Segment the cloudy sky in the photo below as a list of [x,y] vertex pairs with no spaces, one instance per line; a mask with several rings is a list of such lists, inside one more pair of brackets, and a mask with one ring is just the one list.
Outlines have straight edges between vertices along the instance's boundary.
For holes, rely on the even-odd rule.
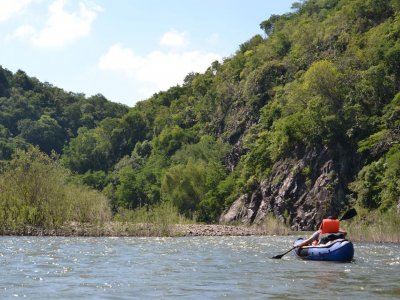
[[154,93],[182,83],[184,77],[190,72],[204,72],[214,60],[221,60],[235,53],[241,43],[246,41],[256,34],[263,34],[259,27],[260,23],[272,14],[282,14],[290,11],[292,0],[107,0],[0,0],[0,66],[14,72],[21,69],[29,75],[69,91],[90,95],[101,93],[110,100],[132,106],[138,101],[149,98]]

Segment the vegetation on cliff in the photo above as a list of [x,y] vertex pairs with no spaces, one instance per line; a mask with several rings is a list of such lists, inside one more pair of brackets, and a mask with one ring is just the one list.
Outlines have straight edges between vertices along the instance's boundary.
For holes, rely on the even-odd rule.
[[[223,211],[242,194],[251,193],[259,183],[270,175],[273,165],[279,160],[299,157],[310,149],[330,149],[344,171],[331,177],[332,186],[340,184],[346,192],[336,197],[342,207],[356,205],[369,211],[393,214],[400,200],[400,67],[400,2],[396,0],[309,0],[294,3],[292,12],[280,16],[274,15],[260,24],[265,36],[257,35],[240,45],[236,53],[221,62],[215,62],[203,73],[188,74],[183,84],[161,92],[129,109],[109,102],[100,95],[87,99],[82,95],[70,94],[29,77],[21,71],[14,74],[0,69],[0,157],[8,161],[12,154],[23,157],[16,149],[27,149],[29,144],[37,145],[49,155],[52,150],[61,155],[60,164],[73,174],[65,188],[81,189],[84,184],[100,191],[109,199],[113,214],[129,209],[137,209],[169,202],[184,216],[204,222],[216,222]],[[67,193],[47,198],[68,206]],[[314,172],[312,164],[300,171],[306,180]],[[10,191],[10,198],[0,195],[8,205],[16,191]],[[3,171],[3,181],[12,175],[11,171]],[[39,221],[54,223],[59,219]]]

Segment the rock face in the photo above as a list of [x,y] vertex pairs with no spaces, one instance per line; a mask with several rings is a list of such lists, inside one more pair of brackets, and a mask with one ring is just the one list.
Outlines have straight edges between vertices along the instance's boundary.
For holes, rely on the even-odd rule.
[[231,151],[227,156],[225,159],[225,164],[224,164],[227,170],[233,171],[236,166],[240,160],[240,158],[245,152],[242,147],[241,140],[234,145],[232,150]]
[[267,215],[272,214],[291,226],[292,230],[314,230],[322,219],[330,215],[338,216],[345,198],[344,181],[350,167],[345,164],[336,164],[333,152],[326,148],[321,149],[314,149],[306,153],[300,158],[292,158],[279,161],[273,166],[271,174],[266,180],[262,181],[252,193],[240,196],[220,217],[220,223],[226,223],[237,221],[250,224],[262,222]]

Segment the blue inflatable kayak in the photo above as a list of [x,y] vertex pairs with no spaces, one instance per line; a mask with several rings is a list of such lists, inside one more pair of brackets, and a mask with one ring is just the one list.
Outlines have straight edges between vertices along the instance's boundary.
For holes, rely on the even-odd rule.
[[[339,239],[323,245],[310,246],[306,246],[301,248],[296,248],[295,251],[296,256],[302,259],[307,260],[330,261],[348,262],[352,260],[354,256],[354,248],[352,242],[344,239]],[[295,246],[305,240],[303,238],[299,238],[294,244]]]

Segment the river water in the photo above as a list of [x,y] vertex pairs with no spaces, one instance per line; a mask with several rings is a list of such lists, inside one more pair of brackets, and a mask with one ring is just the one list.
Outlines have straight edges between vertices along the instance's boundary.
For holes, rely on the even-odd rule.
[[355,243],[355,260],[350,263],[337,263],[302,261],[294,257],[291,252],[278,261],[269,257],[283,253],[292,246],[293,237],[251,237],[192,237],[170,238],[109,238],[67,237],[0,237],[0,299],[24,298],[31,299],[230,299],[385,299],[398,299],[400,295],[400,244],[377,244]]

